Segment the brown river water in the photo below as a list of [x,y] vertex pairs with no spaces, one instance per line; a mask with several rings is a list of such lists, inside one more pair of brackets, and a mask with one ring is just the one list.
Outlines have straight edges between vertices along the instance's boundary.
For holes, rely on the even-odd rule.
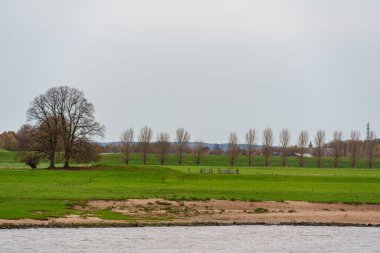
[[0,229],[0,252],[109,252],[225,252],[346,252],[380,252],[380,227],[346,227],[312,226],[264,226],[254,225],[252,226],[222,226],[188,227],[152,227],[130,228],[64,228],[12,229]]

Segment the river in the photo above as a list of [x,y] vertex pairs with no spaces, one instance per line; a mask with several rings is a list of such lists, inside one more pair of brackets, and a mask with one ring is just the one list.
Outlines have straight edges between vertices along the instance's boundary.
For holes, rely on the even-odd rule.
[[380,252],[380,227],[338,227],[316,226],[255,226],[216,226],[194,227],[152,227],[130,228],[68,228],[6,229],[0,230],[0,252],[113,252],[213,252],[329,252]]

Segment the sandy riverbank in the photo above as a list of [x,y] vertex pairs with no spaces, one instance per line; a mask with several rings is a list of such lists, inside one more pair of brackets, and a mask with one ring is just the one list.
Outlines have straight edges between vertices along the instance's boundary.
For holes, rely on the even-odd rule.
[[90,215],[73,215],[61,218],[52,218],[48,220],[34,220],[30,219],[10,220],[0,220],[0,227],[6,228],[17,227],[45,227],[109,226],[178,225],[221,225],[244,224],[266,224],[271,225],[282,224],[305,225],[325,225],[380,226],[380,204],[374,204],[317,203],[313,203],[293,201],[277,202],[270,201],[264,202],[254,202],[223,200],[191,201],[173,201],[158,199],[131,199],[133,200],[117,201],[94,200],[74,207],[75,209],[89,212],[99,210],[110,210],[128,216],[130,220],[106,220]]

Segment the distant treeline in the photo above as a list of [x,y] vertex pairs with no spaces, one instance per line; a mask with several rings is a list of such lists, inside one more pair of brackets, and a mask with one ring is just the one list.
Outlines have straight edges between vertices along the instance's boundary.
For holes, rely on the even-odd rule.
[[[148,160],[153,158],[154,164],[176,164],[181,165],[187,156],[186,164],[201,165],[207,155],[225,155],[223,162],[216,163],[232,166],[272,166],[323,167],[348,167],[366,167],[370,168],[375,167],[376,158],[380,156],[380,141],[375,138],[375,134],[370,131],[366,139],[361,140],[359,131],[352,131],[350,139],[343,139],[341,132],[334,132],[334,138],[329,141],[325,141],[325,131],[319,130],[312,140],[306,130],[297,135],[297,145],[290,145],[290,131],[286,129],[282,130],[279,135],[279,145],[274,145],[274,136],[271,129],[266,129],[263,134],[262,143],[258,142],[258,135],[254,129],[250,129],[244,137],[244,141],[240,141],[235,133],[230,134],[228,143],[216,144],[205,143],[200,140],[190,143],[190,133],[183,128],[177,129],[175,138],[171,139],[168,133],[159,133],[153,140],[153,129],[144,126],[135,140],[134,130],[130,128],[123,133],[120,141],[108,144],[96,143],[91,143],[91,149],[87,148],[86,155],[73,155],[74,162],[87,162],[99,159],[99,153],[119,153],[123,155],[119,157],[126,164],[130,164],[131,154],[134,160],[132,164],[153,164]],[[25,125],[17,132],[3,132],[0,136],[0,148],[23,153],[27,151],[30,140],[29,126]],[[60,162],[64,160],[62,146],[57,146],[54,159]],[[45,160],[47,156],[38,158]],[[289,163],[289,157],[293,157]],[[140,158],[141,162],[135,161]],[[24,161],[25,157],[21,156]]]

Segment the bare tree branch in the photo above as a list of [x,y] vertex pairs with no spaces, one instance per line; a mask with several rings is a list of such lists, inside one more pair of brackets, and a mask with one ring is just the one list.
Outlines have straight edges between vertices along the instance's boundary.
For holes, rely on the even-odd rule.
[[270,158],[272,154],[272,147],[274,142],[274,138],[272,129],[268,128],[266,128],[263,133],[263,152],[265,159],[265,166],[268,167],[270,162]]
[[351,135],[350,136],[351,138],[349,142],[350,151],[351,163],[352,167],[355,168],[356,166],[357,161],[359,153],[360,147],[360,132],[358,131],[351,131]]
[[227,151],[231,167],[232,165],[233,167],[236,163],[237,159],[239,155],[239,149],[238,144],[239,146],[239,141],[236,133],[235,132],[231,132],[233,133],[230,133],[228,144],[228,149]]
[[206,151],[206,149],[203,142],[204,141],[198,140],[195,143],[194,149],[193,152],[194,152],[196,165],[200,165],[200,163],[202,159],[205,155]]
[[179,159],[178,161],[179,165],[182,165],[184,153],[187,146],[190,138],[190,134],[183,128],[178,128],[176,131],[176,142],[178,150],[179,155]]
[[343,137],[342,132],[340,131],[334,131],[333,136],[333,140],[332,142],[334,153],[333,152],[334,158],[334,166],[336,169],[339,165],[339,162],[341,154],[341,149],[344,144],[342,139]]
[[156,144],[159,158],[159,161],[161,165],[164,165],[165,161],[167,160],[167,156],[170,149],[170,135],[167,133],[162,132],[157,135],[157,140]]
[[321,166],[322,161],[323,151],[325,144],[326,141],[325,132],[324,130],[318,130],[314,138],[314,142],[316,150],[317,160],[317,167],[320,168]]
[[305,150],[309,141],[309,136],[307,131],[301,131],[298,137],[298,146],[300,153],[300,167],[303,167],[304,165],[304,158]]
[[287,155],[288,147],[290,143],[290,135],[291,137],[290,130],[288,129],[282,129],[280,133],[280,139],[279,137],[281,147],[282,149],[282,164],[284,168],[287,164]]
[[254,129],[249,129],[245,136],[246,145],[248,161],[248,165],[249,167],[252,166],[252,161],[254,149],[254,145],[256,144],[257,137],[256,130]]
[[130,159],[130,155],[132,151],[132,148],[134,140],[134,130],[131,128],[129,128],[122,133],[121,138],[121,151],[124,157],[124,160],[126,164],[128,164]]
[[152,138],[153,132],[151,128],[147,126],[144,126],[140,131],[140,133],[138,139],[139,143],[139,147],[142,154],[143,164],[145,165],[148,159],[148,154],[150,150],[150,143]]

